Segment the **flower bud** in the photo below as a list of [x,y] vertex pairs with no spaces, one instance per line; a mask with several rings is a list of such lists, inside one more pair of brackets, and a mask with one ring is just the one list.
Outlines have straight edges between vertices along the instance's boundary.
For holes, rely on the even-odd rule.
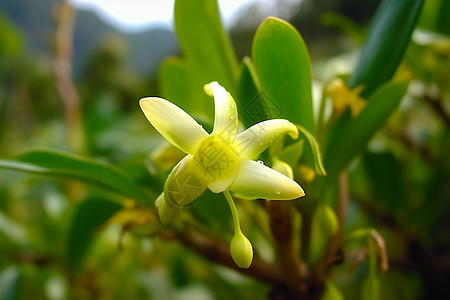
[[155,204],[156,208],[157,207],[158,212],[162,225],[166,225],[172,221],[178,212],[178,210],[176,207],[172,207],[168,206],[164,197],[164,193],[163,193],[156,199]]
[[231,241],[230,248],[231,255],[236,264],[241,268],[245,268],[246,269],[250,267],[253,257],[253,249],[251,244],[249,240],[245,237],[241,231],[237,231]]
[[329,237],[333,235],[337,232],[338,228],[338,221],[337,217],[335,213],[329,205],[320,205],[317,209],[316,213],[316,217],[321,230],[325,236]]

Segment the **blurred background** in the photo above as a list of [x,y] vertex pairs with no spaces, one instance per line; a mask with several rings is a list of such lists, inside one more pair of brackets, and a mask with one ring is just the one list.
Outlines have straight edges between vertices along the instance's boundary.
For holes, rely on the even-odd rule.
[[[123,167],[134,174],[146,173],[142,163],[160,141],[138,107],[138,100],[143,97],[160,95],[157,75],[160,64],[167,57],[181,55],[172,23],[173,1],[51,0],[0,0],[0,159],[11,158],[27,150],[41,147],[65,150],[98,158]],[[450,188],[448,151],[450,54],[448,39],[450,24],[439,9],[450,12],[449,1],[428,0],[418,25],[429,33],[417,32],[400,69],[414,79],[413,94],[390,123],[389,127],[370,146],[369,151],[350,172],[354,203],[350,208],[349,224],[377,227],[385,237],[393,267],[383,281],[385,299],[439,299],[450,281],[450,234]],[[19,265],[21,270],[19,299],[252,299],[264,298],[268,291],[264,285],[219,266],[212,266],[176,243],[166,243],[145,237],[137,238],[127,235],[121,241],[125,250],[117,246],[121,228],[111,225],[100,234],[84,261],[81,271],[72,272],[68,266],[66,254],[73,241],[67,241],[76,202],[84,190],[75,184],[17,172],[0,170],[0,273],[13,275]],[[246,1],[220,0],[223,20],[239,60],[250,53],[252,38],[258,26],[267,16],[274,15],[291,22],[303,36],[310,52],[316,85],[321,86],[334,76],[351,71],[371,18],[380,0],[253,0]],[[353,275],[342,275],[341,284],[349,299],[358,299],[351,290],[360,283],[357,270]],[[435,34],[446,37],[447,44],[435,43]],[[377,194],[372,193],[373,187],[387,186]]]

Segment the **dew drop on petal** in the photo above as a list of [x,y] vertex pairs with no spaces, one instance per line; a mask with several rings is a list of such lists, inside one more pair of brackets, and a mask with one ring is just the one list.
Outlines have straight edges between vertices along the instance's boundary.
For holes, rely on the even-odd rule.
[[282,193],[280,191],[276,191],[276,194],[279,195]]
[[264,162],[262,160],[258,160],[257,162],[262,165],[264,165]]
[[230,116],[230,119],[233,120],[235,118],[232,116]]

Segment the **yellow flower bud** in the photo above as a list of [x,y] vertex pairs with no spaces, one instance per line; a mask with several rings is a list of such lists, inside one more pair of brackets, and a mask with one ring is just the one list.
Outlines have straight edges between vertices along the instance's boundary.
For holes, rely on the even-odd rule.
[[245,237],[243,233],[239,230],[240,231],[236,231],[230,245],[230,249],[231,255],[236,264],[241,268],[245,268],[246,269],[250,267],[253,257],[253,248],[249,240]]

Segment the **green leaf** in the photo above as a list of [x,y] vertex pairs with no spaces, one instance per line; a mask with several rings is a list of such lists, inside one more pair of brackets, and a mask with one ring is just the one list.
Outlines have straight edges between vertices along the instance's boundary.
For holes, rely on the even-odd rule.
[[174,12],[175,27],[179,42],[183,53],[186,57],[198,77],[200,89],[203,89],[203,85],[213,81],[217,81],[222,85],[233,95],[237,73],[237,63],[231,43],[221,23],[217,1],[211,0],[175,0]]
[[94,238],[95,231],[120,209],[123,207],[119,204],[111,201],[99,199],[91,199],[80,203],[77,207],[72,218],[69,229],[67,238],[66,258],[68,266],[73,270],[78,269]]
[[380,86],[391,79],[404,54],[424,2],[424,0],[384,0],[379,6],[372,20],[367,38],[360,55],[359,60],[354,71],[349,80],[349,87],[353,88],[360,85],[364,85],[365,89],[362,93],[363,97],[367,97]]
[[18,299],[18,290],[20,278],[20,273],[19,269],[14,266],[12,266],[0,272],[0,300],[11,300]]
[[19,156],[11,160],[0,160],[0,168],[36,173],[80,180],[89,183],[95,183],[119,193],[123,195],[144,203],[148,203],[150,199],[122,170],[115,166],[110,164],[89,158],[76,155],[53,150],[34,150]]
[[279,159],[285,162],[293,168],[297,165],[298,161],[302,155],[303,154],[304,144],[304,139],[299,139],[298,141],[283,148],[278,155]]
[[236,103],[237,101],[237,105],[239,118],[247,128],[264,120],[270,119],[272,117],[267,113],[277,108],[268,106],[272,103],[267,100],[260,91],[259,84],[255,81],[257,80],[253,64],[249,57],[244,57],[240,76],[238,81]]
[[381,205],[383,209],[386,209],[393,213],[397,212],[400,207],[403,198],[402,187],[402,172],[401,174],[402,167],[392,152],[388,152],[376,153],[366,152],[363,157],[364,164],[366,167],[367,174],[369,175],[373,190],[373,193],[376,194],[377,205]]
[[165,60],[160,67],[158,75],[159,85],[162,97],[169,100],[185,110],[191,115],[206,113],[206,112],[211,111],[213,106],[210,100],[203,90],[202,86],[199,82],[196,87],[195,75],[192,68],[187,60],[173,57]]
[[369,267],[368,274],[362,285],[362,291],[361,300],[380,300],[380,286],[377,262],[377,255],[375,246],[375,242],[370,239],[368,240],[369,246],[369,252],[368,256],[369,262]]
[[330,178],[334,178],[358,155],[362,153],[370,139],[383,125],[388,118],[398,106],[407,90],[408,82],[389,83],[379,88],[370,98],[367,104],[361,112],[355,118],[348,121],[341,130],[335,131],[333,135],[329,138],[329,142],[326,149],[324,157],[324,164]]
[[329,12],[324,14],[321,18],[321,22],[326,26],[334,27],[338,29],[347,35],[351,37],[356,41],[361,44],[364,42],[365,37],[365,33],[363,29],[355,22],[353,20],[342,14],[334,12]]
[[311,91],[312,83],[311,68],[309,54],[305,44],[302,38],[296,29],[288,23],[277,18],[269,17],[262,24],[258,29],[255,35],[252,46],[252,57],[254,62],[256,74],[258,78],[262,92],[272,101],[281,108],[281,115],[271,117],[284,118],[305,128],[310,132],[314,133],[314,127],[312,97]]
[[326,281],[325,290],[321,299],[324,300],[344,300],[344,298],[334,282],[330,280]]
[[304,135],[310,147],[312,153],[315,171],[320,175],[325,176],[326,174],[325,168],[324,168],[321,155],[320,149],[318,144],[316,140],[312,134],[307,130],[301,126],[297,125],[298,130]]

